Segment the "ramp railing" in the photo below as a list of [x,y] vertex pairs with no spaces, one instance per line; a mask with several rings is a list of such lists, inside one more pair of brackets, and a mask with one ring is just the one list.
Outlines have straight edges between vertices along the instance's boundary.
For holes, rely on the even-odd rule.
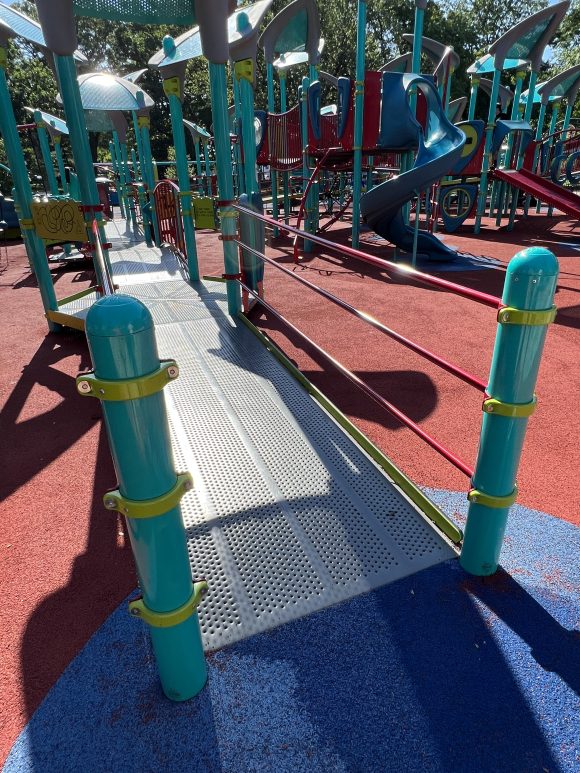
[[[509,509],[517,497],[516,477],[528,418],[536,408],[535,385],[547,327],[555,318],[554,296],[559,265],[552,253],[542,248],[532,248],[518,253],[509,264],[502,298],[465,287],[400,264],[394,263],[304,232],[239,205],[234,206],[242,216],[261,221],[272,229],[277,228],[325,248],[488,306],[496,310],[498,324],[490,377],[486,381],[395,331],[370,315],[297,274],[253,246],[236,239],[239,247],[267,265],[281,272],[422,357],[483,393],[483,419],[476,465],[472,467],[354,373],[300,330],[246,282],[243,274],[237,279],[245,292],[282,323],[285,328],[317,354],[322,361],[341,374],[469,478],[469,509],[460,562],[471,574],[488,575],[496,572]],[[423,510],[456,543],[462,542],[462,532],[442,512],[432,506]],[[279,351],[277,356],[308,388],[309,382]],[[354,425],[333,405],[334,416],[349,432]],[[392,470],[393,466],[376,448],[385,469]],[[242,315],[243,319],[263,338],[262,334]],[[268,348],[275,349],[271,341],[267,341]]]

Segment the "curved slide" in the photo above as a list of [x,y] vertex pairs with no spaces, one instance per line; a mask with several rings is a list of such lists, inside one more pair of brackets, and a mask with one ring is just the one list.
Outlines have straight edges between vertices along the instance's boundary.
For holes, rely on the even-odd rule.
[[[466,135],[448,120],[436,88],[432,82],[419,75],[390,73],[394,78],[383,81],[383,116],[389,116],[388,149],[409,148],[409,140],[413,138],[419,149],[412,169],[382,183],[361,197],[361,213],[365,221],[375,232],[406,252],[413,252],[413,228],[405,224],[401,208],[419,191],[423,191],[446,175],[462,156]],[[444,245],[435,235],[418,231],[417,253],[436,261],[448,261],[455,258],[458,253]],[[408,91],[412,86],[421,88],[427,103],[426,133],[414,116],[409,105]],[[381,135],[381,144],[385,144],[385,137]]]

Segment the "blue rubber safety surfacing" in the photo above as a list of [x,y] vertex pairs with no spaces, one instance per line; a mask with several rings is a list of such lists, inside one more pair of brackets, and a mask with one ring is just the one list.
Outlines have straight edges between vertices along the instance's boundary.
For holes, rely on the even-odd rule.
[[[517,505],[511,515],[502,559],[503,567],[494,578],[472,579],[452,560],[350,601],[241,642],[209,657],[209,683],[201,696],[185,704],[172,704],[161,695],[144,626],[129,617],[123,605],[112,615],[63,674],[18,739],[5,766],[4,773],[31,771],[214,771],[334,771],[543,772],[580,770],[580,671],[578,621],[580,528]],[[431,496],[461,519],[466,511],[465,494],[430,491]]]

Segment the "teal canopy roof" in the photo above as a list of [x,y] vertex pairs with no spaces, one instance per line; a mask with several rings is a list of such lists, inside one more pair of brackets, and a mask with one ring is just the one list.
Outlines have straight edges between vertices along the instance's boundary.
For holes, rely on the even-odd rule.
[[34,115],[36,112],[40,113],[41,118],[46,127],[51,134],[53,133],[63,135],[68,135],[69,133],[68,126],[64,120],[44,111],[26,107],[25,110]]
[[107,73],[97,73],[82,74],[78,78],[82,104],[85,110],[135,111],[153,106],[154,102],[152,98],[131,82],[118,76]]
[[[17,10],[9,6],[0,3],[0,19],[7,24],[10,29],[14,32],[15,36],[37,45],[42,48],[47,48],[43,32],[39,23]],[[87,58],[80,51],[75,51],[74,56],[75,60],[79,62],[88,62]]]
[[[163,48],[151,57],[148,63],[150,67],[156,67],[160,68],[199,57],[203,54],[199,27],[194,27],[181,35],[174,40],[174,49],[169,52]],[[228,19],[228,40],[230,44],[239,40],[241,36],[237,29],[237,17],[242,12],[246,14],[252,27],[259,22],[265,6],[270,4],[271,0],[260,0],[252,4],[236,10]]]
[[191,25],[196,23],[194,0],[74,0],[74,10],[76,15],[113,21],[135,22],[141,24],[168,24]]
[[[494,72],[494,57],[490,54],[486,54],[475,61],[467,70],[467,74],[488,74]],[[529,63],[526,60],[510,58],[505,60],[503,70],[510,70],[529,67]]]
[[[536,85],[533,101],[534,104],[539,104],[542,100],[541,86],[545,83],[540,83]],[[529,88],[521,93],[520,100],[520,104],[527,104],[529,97]],[[549,100],[551,102],[562,99],[563,93],[557,94],[555,93],[550,95]]]

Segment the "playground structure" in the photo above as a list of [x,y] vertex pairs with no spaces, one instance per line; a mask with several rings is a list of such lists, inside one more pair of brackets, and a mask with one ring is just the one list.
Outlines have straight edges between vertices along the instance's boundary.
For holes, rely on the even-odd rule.
[[[208,589],[205,580],[192,581],[179,502],[193,484],[190,476],[175,474],[161,389],[179,376],[178,362],[159,360],[150,312],[138,301],[116,293],[115,262],[89,150],[87,128],[106,125],[111,133],[111,163],[119,181],[119,206],[134,232],[142,231],[148,249],[168,243],[181,261],[189,301],[203,294],[194,228],[220,226],[228,310],[273,350],[248,317],[249,299],[276,315],[274,304],[263,299],[264,265],[293,274],[265,254],[265,232],[291,234],[306,253],[321,245],[492,307],[497,313],[498,329],[490,378],[487,383],[390,329],[296,274],[296,280],[479,390],[484,395],[481,440],[477,461],[473,468],[318,347],[322,357],[468,476],[470,511],[464,534],[310,385],[279,350],[273,353],[382,469],[380,482],[411,502],[411,517],[428,526],[450,553],[460,549],[460,564],[470,573],[486,576],[496,571],[509,509],[517,495],[515,479],[527,423],[537,404],[534,389],[545,333],[555,314],[553,299],[558,272],[557,261],[546,249],[518,253],[510,265],[501,299],[359,252],[360,214],[376,232],[416,258],[420,253],[434,260],[449,260],[454,254],[431,232],[418,230],[422,195],[433,227],[440,206],[451,229],[476,209],[476,231],[487,208],[515,218],[519,190],[577,217],[576,197],[559,183],[574,182],[579,145],[570,121],[580,81],[578,67],[538,87],[536,82],[541,56],[568,8],[568,1],[548,7],[501,37],[477,72],[493,72],[488,124],[475,118],[477,87],[483,83],[474,77],[468,121],[454,125],[449,83],[459,63],[452,50],[422,36],[422,3],[418,3],[410,73],[409,58],[381,72],[364,72],[365,2],[358,4],[356,80],[336,76],[336,109],[322,107],[318,68],[321,55],[319,18],[314,0],[294,0],[259,34],[270,0],[239,8],[228,16],[228,2],[181,3],[175,17],[164,16],[162,4],[133,2],[117,12],[118,20],[198,25],[175,40],[169,37],[148,64],[160,71],[171,114],[177,181],[156,181],[149,136],[151,101],[133,79],[95,73],[77,77],[73,57],[77,45],[71,4],[37,1],[45,47],[53,53],[67,123],[58,136],[69,136],[76,172],[68,176],[58,162],[60,185],[43,131],[57,128],[53,118],[34,113],[51,195],[33,197],[2,69],[0,81],[0,125],[13,175],[24,240],[38,281],[51,331],[62,325],[86,330],[95,372],[78,376],[78,392],[102,401],[120,487],[104,496],[105,508],[126,514],[144,598],[130,604],[130,613],[149,624],[164,690],[170,698],[181,701],[200,692],[206,679],[197,609]],[[87,242],[98,284],[84,295],[57,300],[44,253],[47,241]],[[183,117],[182,102],[186,61],[202,54],[209,62],[214,137]],[[525,70],[518,70],[511,119],[494,121],[501,74],[513,59],[517,48],[519,68],[529,61],[530,83],[523,119],[518,116]],[[329,219],[341,218],[352,207],[352,248],[339,247],[320,237],[320,199],[330,189],[339,209]],[[543,138],[544,109],[532,141],[531,111],[537,92],[543,108],[553,94],[568,101],[564,126]],[[283,86],[285,67],[301,63],[296,54],[307,55],[310,76],[303,78],[298,103],[289,109]],[[268,83],[268,112],[254,113],[257,45],[264,46]],[[232,142],[226,95],[226,64],[232,61],[236,141]],[[270,166],[272,218],[266,215],[258,175],[258,166]],[[101,0],[75,0],[77,13],[99,16],[107,12]],[[291,226],[292,172],[298,170],[301,178],[297,222]],[[424,77],[418,71],[422,44],[436,63],[434,77]],[[129,161],[124,113],[131,113],[138,145]],[[0,47],[15,33],[8,12],[0,23]],[[194,141],[196,175],[192,178],[186,152],[186,129]],[[280,113],[275,113],[274,70],[280,77]],[[414,226],[407,221],[410,201],[416,200]],[[172,525],[159,534],[160,516]],[[458,213],[453,218],[450,197],[456,198]],[[126,281],[126,288],[138,295],[138,287]],[[152,467],[151,448],[161,464]],[[328,604],[340,597],[324,592]]]

